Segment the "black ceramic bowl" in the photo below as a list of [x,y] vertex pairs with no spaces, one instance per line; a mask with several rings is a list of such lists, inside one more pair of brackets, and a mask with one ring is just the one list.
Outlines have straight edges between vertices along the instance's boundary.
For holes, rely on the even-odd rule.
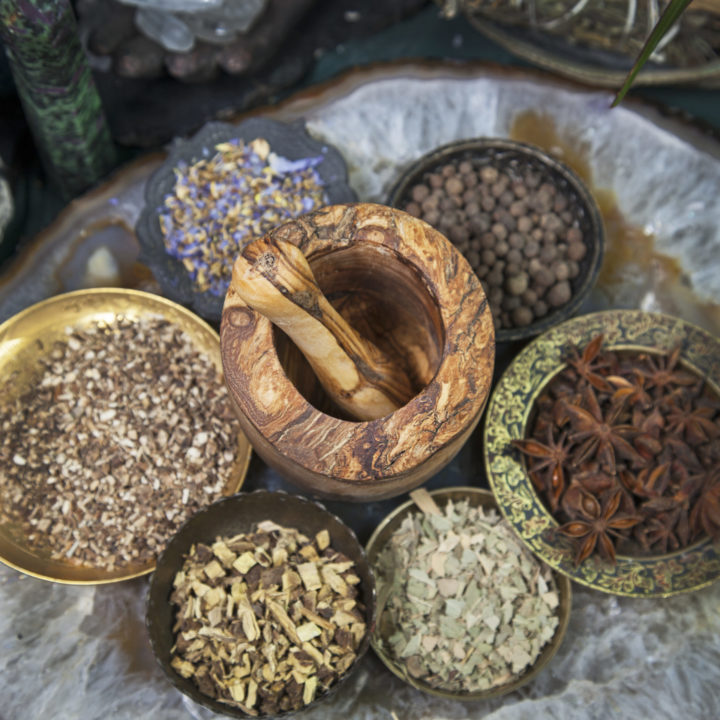
[[159,210],[163,206],[165,197],[174,191],[176,179],[174,169],[181,163],[191,165],[202,159],[210,159],[215,153],[215,145],[239,138],[247,143],[259,138],[265,139],[274,153],[289,160],[321,156],[322,160],[315,168],[323,183],[328,204],[354,201],[357,197],[347,183],[347,172],[344,159],[335,148],[312,138],[307,134],[303,120],[290,124],[264,118],[250,118],[236,125],[216,122],[208,123],[193,138],[175,140],[164,163],[149,179],[145,188],[145,204],[135,228],[141,250],[140,260],[152,270],[165,296],[190,308],[206,319],[216,323],[220,320],[225,293],[217,295],[208,290],[200,291],[180,260],[168,253],[159,219]]
[[[578,274],[569,280],[571,288],[571,299],[559,307],[551,308],[545,315],[524,326],[496,327],[496,343],[527,339],[541,333],[576,313],[593,287],[601,265],[604,249],[604,230],[599,210],[590,192],[574,171],[538,148],[527,144],[504,139],[480,138],[453,142],[438,148],[421,157],[405,170],[390,192],[388,205],[406,210],[413,187],[426,182],[429,176],[448,164],[457,164],[468,159],[479,169],[489,165],[513,178],[518,178],[528,170],[537,175],[542,183],[550,183],[568,198],[568,207],[576,218],[574,222],[582,232],[586,251],[585,256],[578,262],[579,268]],[[490,225],[496,222],[491,211],[482,210]]]
[[296,529],[311,538],[326,528],[330,534],[330,547],[344,554],[355,563],[354,573],[360,578],[358,599],[364,604],[367,631],[357,651],[357,657],[350,667],[326,693],[317,696],[307,707],[313,706],[335,692],[356,668],[359,661],[368,649],[375,622],[376,602],[374,577],[363,548],[352,530],[320,504],[306,498],[277,491],[258,490],[251,493],[243,493],[218,501],[197,513],[179,529],[158,560],[148,593],[146,624],[153,652],[163,671],[175,687],[201,705],[221,714],[244,718],[249,716],[239,709],[218,701],[202,693],[191,679],[185,679],[171,667],[175,608],[169,599],[173,589],[173,581],[192,545],[197,542],[212,543],[219,536],[225,537],[251,531],[259,521],[271,520],[283,526]]

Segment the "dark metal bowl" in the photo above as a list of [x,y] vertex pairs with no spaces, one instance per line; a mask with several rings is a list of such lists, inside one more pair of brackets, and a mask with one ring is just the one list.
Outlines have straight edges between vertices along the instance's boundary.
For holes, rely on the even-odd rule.
[[[376,630],[372,637],[373,650],[392,673],[415,688],[432,695],[452,700],[473,701],[485,700],[513,692],[532,680],[548,665],[561,645],[568,626],[572,601],[571,582],[561,574],[553,572],[560,600],[558,608],[558,624],[554,635],[531,666],[505,684],[482,691],[462,693],[433,687],[410,675],[404,666],[385,651],[381,638],[394,632],[392,625],[384,626],[382,616],[378,617]],[[419,510],[414,501],[410,500],[397,508],[382,520],[373,533],[366,547],[369,563],[374,564],[394,533],[398,530],[407,516]],[[473,507],[498,510],[498,506],[491,492],[480,488],[460,486],[435,490],[429,493],[441,508],[450,501],[454,503],[465,500]]]
[[579,263],[580,273],[571,280],[572,296],[567,303],[550,311],[543,317],[526,326],[496,329],[496,342],[500,343],[527,339],[543,332],[576,313],[590,292],[597,278],[604,253],[604,230],[600,212],[593,197],[579,176],[567,166],[535,146],[506,139],[479,138],[453,142],[438,148],[424,155],[407,168],[390,192],[388,204],[402,209],[408,201],[411,188],[422,180],[425,175],[434,171],[448,162],[479,158],[484,163],[491,164],[499,170],[516,167],[523,169],[529,168],[539,173],[542,179],[552,183],[570,195],[579,213],[579,226],[582,231],[587,250],[585,257]]
[[216,122],[207,123],[193,138],[175,141],[165,162],[149,179],[145,188],[145,205],[138,219],[135,230],[141,248],[140,260],[151,269],[166,296],[190,308],[209,321],[219,322],[225,295],[216,295],[208,291],[201,292],[197,289],[181,261],[167,252],[158,217],[166,195],[173,192],[176,180],[174,170],[181,162],[191,165],[200,160],[212,157],[216,144],[239,138],[247,142],[260,138],[267,140],[273,152],[290,160],[323,155],[323,160],[317,165],[316,170],[323,182],[328,204],[354,201],[357,197],[347,183],[347,171],[344,159],[334,147],[316,140],[308,135],[303,120],[289,124],[265,118],[250,118],[236,125]]
[[171,666],[172,650],[175,641],[172,630],[175,611],[169,598],[173,588],[173,581],[192,545],[197,542],[212,543],[217,536],[229,536],[251,531],[257,522],[268,519],[287,527],[294,528],[311,537],[323,529],[328,529],[332,548],[343,553],[355,563],[355,572],[361,578],[359,598],[365,606],[365,619],[368,630],[357,652],[357,658],[348,671],[324,694],[318,696],[307,708],[332,695],[354,670],[369,646],[375,620],[376,601],[374,576],[363,549],[354,532],[337,517],[315,501],[278,491],[257,490],[251,493],[242,493],[216,502],[196,514],[180,528],[158,560],[156,570],[152,577],[147,602],[146,623],[153,652],[163,671],[174,686],[199,704],[221,714],[244,718],[249,716],[240,710],[202,694],[192,680],[181,677]]

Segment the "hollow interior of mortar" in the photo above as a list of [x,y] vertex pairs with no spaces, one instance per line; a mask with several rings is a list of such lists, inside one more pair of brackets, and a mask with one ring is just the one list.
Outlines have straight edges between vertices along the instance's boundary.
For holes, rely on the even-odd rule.
[[[431,381],[441,363],[445,334],[437,299],[431,293],[417,268],[386,247],[366,242],[308,258],[319,286],[334,307],[360,335],[374,343],[405,370],[417,394]],[[274,328],[274,343],[279,358],[287,375],[308,402],[322,412],[347,420],[355,420],[337,407],[323,390],[309,364],[294,344],[281,330]]]

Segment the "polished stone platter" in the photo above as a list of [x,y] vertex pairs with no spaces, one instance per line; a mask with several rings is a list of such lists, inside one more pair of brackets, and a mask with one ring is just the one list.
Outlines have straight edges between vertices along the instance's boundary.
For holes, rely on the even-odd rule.
[[[586,89],[546,75],[479,65],[395,64],[354,71],[319,88],[311,88],[261,113],[281,120],[305,119],[310,135],[336,145],[349,165],[350,183],[361,201],[384,201],[404,168],[424,153],[446,142],[473,137],[513,137],[543,146],[579,170],[593,191],[612,198],[612,208],[604,207],[605,214],[616,211],[641,234],[654,237],[653,253],[644,267],[628,256],[612,278],[602,277],[593,304],[599,308],[618,306],[668,311],[715,331],[720,330],[720,313],[706,306],[720,303],[720,274],[716,269],[717,249],[720,245],[720,204],[716,202],[720,179],[720,143],[689,124],[649,105],[631,102],[610,110],[611,92]],[[56,293],[96,284],[129,284],[152,287],[152,279],[135,268],[138,247],[132,230],[142,207],[144,183],[164,157],[157,152],[117,171],[107,182],[73,202],[50,227],[28,244],[0,278],[0,322],[31,303]],[[609,265],[623,238],[608,227]],[[668,279],[666,261],[674,261],[677,277]],[[661,292],[668,280],[676,280],[674,292]],[[106,273],[87,271],[92,260]]]
[[[691,125],[647,105],[627,104],[611,112],[609,92],[589,90],[547,76],[478,65],[392,65],[353,72],[326,86],[312,88],[264,112],[279,119],[306,118],[309,133],[336,146],[349,164],[350,182],[360,200],[383,201],[400,172],[421,154],[451,140],[480,136],[511,137],[544,146],[577,168],[600,199],[608,232],[608,250],[598,286],[584,309],[624,307],[666,311],[720,335],[720,273],[716,272],[720,236],[720,144]],[[343,692],[304,716],[309,720],[324,718],[446,720],[483,717],[498,720],[550,718],[720,717],[720,583],[690,594],[653,600],[609,596],[583,587],[576,588],[567,636],[552,663],[529,685],[505,698],[465,704],[424,695],[388,673],[374,656],[367,656]],[[57,586],[0,566],[0,689],[3,720],[52,716],[84,720],[152,718],[212,720],[215,716],[183,698],[168,684],[151,656],[143,621],[147,580],[141,578],[109,587]],[[0,321],[44,297],[80,287],[113,284],[158,290],[153,278],[137,261],[138,246],[132,230],[141,208],[144,183],[163,158],[158,154],[144,157],[117,172],[105,184],[73,202],[47,230],[28,244],[0,278]],[[442,474],[447,485],[483,485],[479,432]],[[331,509],[343,518],[352,516],[362,542],[389,508],[373,502],[359,508],[336,502]],[[282,481],[257,460],[250,465],[246,487],[282,487]]]

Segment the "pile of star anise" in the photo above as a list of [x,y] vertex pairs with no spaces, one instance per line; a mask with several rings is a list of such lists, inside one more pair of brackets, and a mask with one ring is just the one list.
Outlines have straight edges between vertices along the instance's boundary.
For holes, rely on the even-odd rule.
[[560,525],[559,532],[571,539],[576,548],[575,561],[578,565],[595,551],[613,563],[617,552],[626,555],[656,555],[678,550],[707,535],[720,541],[720,398],[703,380],[680,363],[680,346],[668,354],[602,349],[603,336],[597,336],[583,349],[572,348],[565,369],[552,380],[537,402],[528,439],[512,441],[527,458],[529,476]]

